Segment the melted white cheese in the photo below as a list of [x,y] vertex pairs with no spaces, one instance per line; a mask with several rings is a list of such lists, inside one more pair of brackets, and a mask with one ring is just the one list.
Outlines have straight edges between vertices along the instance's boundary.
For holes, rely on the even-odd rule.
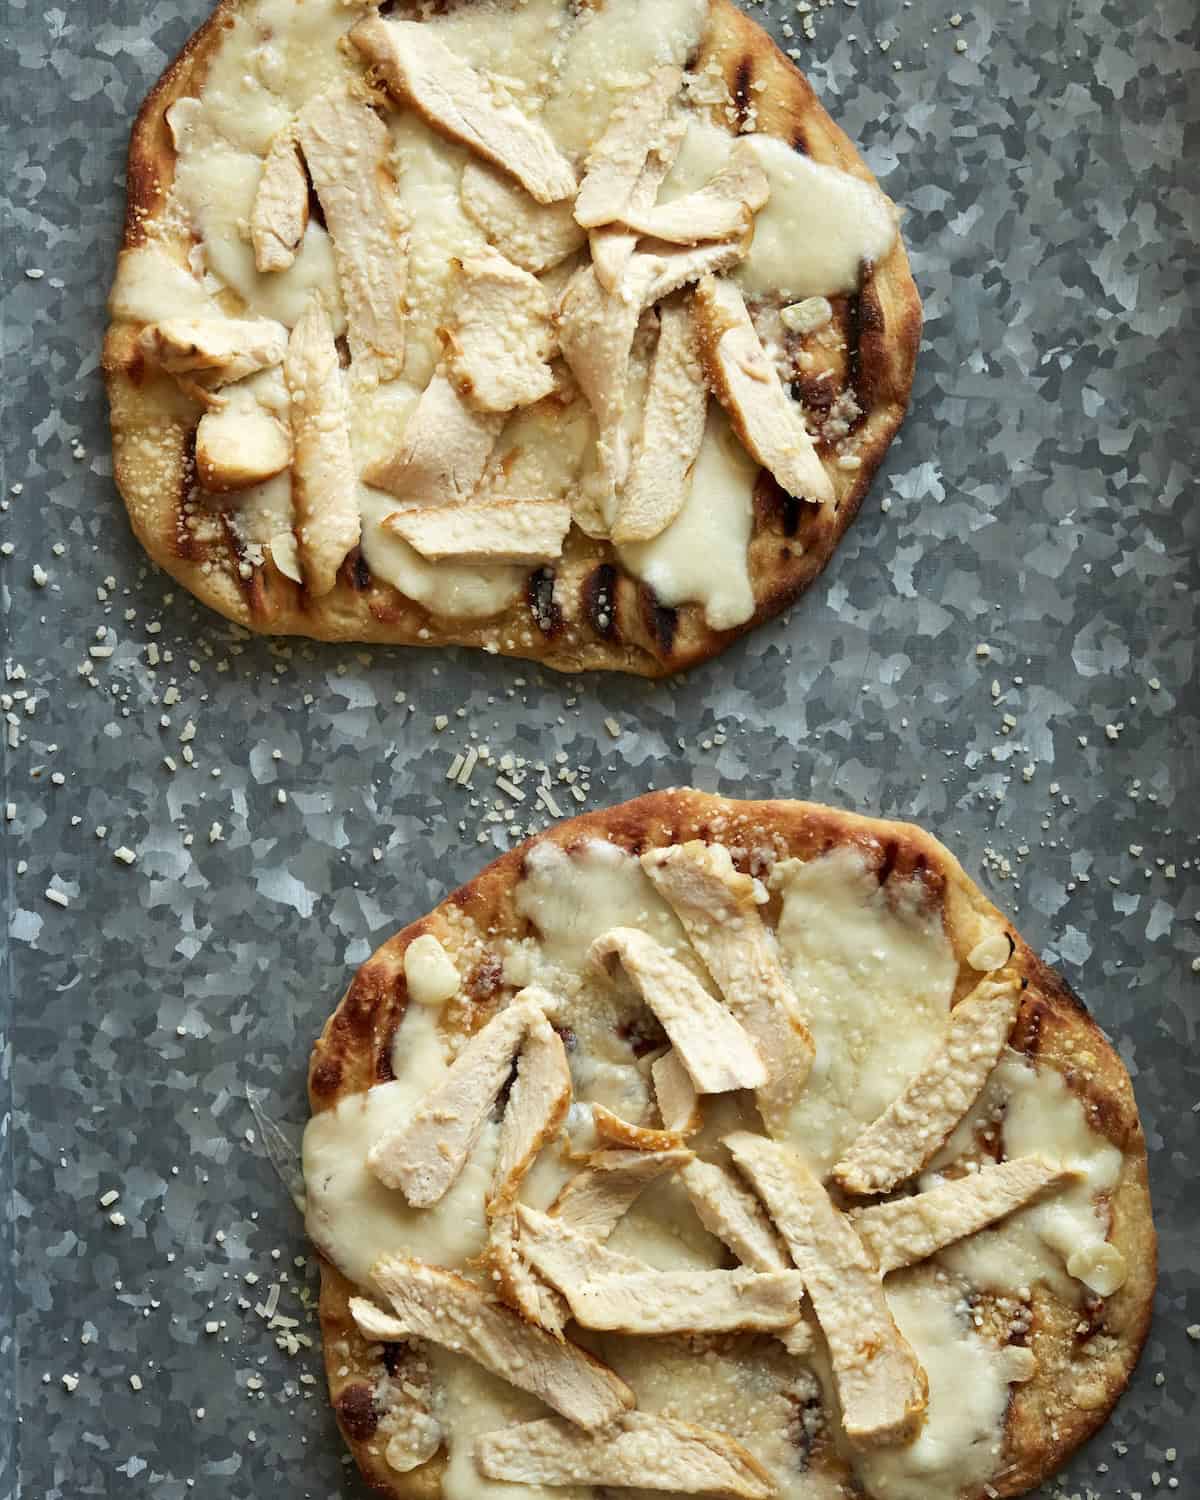
[[535,113],[554,84],[557,66],[574,21],[569,0],[472,0],[430,20],[442,42],[485,76],[500,102],[512,102],[529,113]]
[[591,972],[587,953],[594,940],[614,926],[636,926],[671,948],[687,941],[677,919],[649,881],[636,858],[605,840],[591,840],[569,854],[548,840],[535,846],[527,857],[524,875],[515,892],[514,903],[517,912],[535,925],[540,963],[571,973]]
[[744,623],[753,615],[755,604],[749,569],[748,549],[753,526],[753,493],[759,468],[742,446],[723,411],[712,402],[688,497],[677,518],[653,540],[619,548],[620,560],[631,573],[653,588],[660,602],[670,608],[689,602],[701,604],[711,629],[728,629]]
[[838,1500],[844,1493],[839,1483],[802,1468],[797,1442],[800,1409],[820,1393],[811,1372],[785,1354],[781,1346],[768,1339],[740,1339],[733,1350],[696,1352],[682,1341],[632,1338],[606,1334],[595,1341],[595,1351],[636,1390],[639,1409],[727,1433],[745,1446],[772,1473],[778,1485],[779,1500]]
[[445,322],[454,258],[481,254],[487,243],[482,231],[462,211],[460,190],[463,169],[471,154],[438,135],[416,115],[408,111],[389,116],[393,160],[397,175],[399,201],[409,223],[409,255],[406,290],[408,313],[405,323],[406,348],[405,379],[421,390],[428,384],[442,352],[436,329]]
[[575,1104],[568,1127],[576,1150],[592,1146],[591,1112],[579,1106],[599,1102],[627,1121],[644,1124],[650,1117],[652,1097],[647,1071],[637,1064],[621,1028],[642,1009],[625,989],[615,986],[590,965],[587,952],[595,939],[614,926],[635,926],[647,932],[669,948],[686,948],[686,939],[674,914],[654,889],[635,858],[607,841],[591,840],[569,854],[548,841],[533,848],[514,896],[515,909],[533,924],[534,937],[509,943],[505,958],[505,980],[516,985],[540,983],[561,1000],[552,1019],[575,1032],[580,1045],[569,1053]]
[[593,1494],[591,1487],[525,1485],[487,1479],[478,1472],[472,1454],[475,1439],[483,1433],[554,1415],[542,1402],[484,1370],[472,1360],[430,1344],[427,1348],[438,1391],[437,1414],[447,1440],[448,1460],[441,1487],[442,1500],[558,1500],[584,1500]]
[[436,1010],[414,1005],[408,1008],[392,1049],[395,1080],[342,1100],[335,1108],[314,1116],[306,1128],[303,1146],[303,1167],[307,1193],[307,1228],[315,1243],[353,1283],[370,1291],[370,1269],[383,1254],[399,1253],[460,1270],[481,1251],[487,1240],[485,1205],[498,1145],[499,1127],[489,1121],[458,1180],[433,1208],[410,1209],[401,1192],[385,1188],[366,1166],[367,1153],[382,1134],[402,1126],[446,1069],[446,1051],[439,1034]]
[[479,496],[496,497],[570,499],[595,438],[595,424],[588,403],[579,397],[564,410],[552,399],[513,413],[501,433],[480,486]]
[[251,311],[293,326],[315,291],[321,290],[334,313],[337,333],[344,327],[331,244],[321,225],[311,221],[292,267],[281,273],[260,274],[255,267],[253,248],[242,235],[252,211],[262,166],[259,156],[235,146],[210,126],[208,114],[191,99],[180,100],[168,113],[179,147],[173,194],[200,236],[207,268],[217,279],[237,292]]
[[294,508],[292,498],[292,479],[290,470],[286,470],[269,480],[240,492],[230,513],[239,538],[245,543],[261,546],[269,544],[280,534],[290,534],[294,523]]
[[816,1057],[808,1083],[796,1100],[788,1133],[820,1173],[828,1170],[862,1128],[891,1104],[945,1032],[957,970],[954,954],[939,917],[920,910],[912,896],[882,888],[861,854],[852,848],[842,848],[809,862],[790,861],[777,867],[773,881],[784,895],[777,935],[801,1008],[815,1037]]
[[[746,136],[769,180],[771,198],[756,217],[753,242],[747,258],[732,274],[749,296],[775,296],[796,299],[852,292],[858,287],[863,260],[878,262],[890,251],[898,233],[896,210],[888,198],[872,183],[798,153],[776,137],[763,134]],[[664,202],[698,190],[727,164],[735,139],[726,130],[696,119],[690,123],[678,159],[659,196]]]
[[122,252],[119,258],[117,272],[109,299],[109,307],[113,318],[144,322],[156,322],[175,317],[198,316],[222,316],[222,312],[202,283],[162,247],[152,240],[142,245]]
[[222,42],[204,76],[203,103],[210,120],[232,143],[250,152],[266,153],[275,134],[307,100],[340,80],[352,78],[361,72],[338,45],[341,36],[353,26],[367,7],[338,0],[259,0],[256,5],[236,10],[229,20]]
[[438,1008],[456,994],[460,986],[460,976],[452,959],[436,936],[427,932],[418,937],[406,947],[404,958],[404,971],[409,999],[417,1004]]
[[722,1243],[702,1227],[685,1189],[677,1177],[665,1177],[656,1183],[618,1224],[609,1241],[611,1248],[661,1270],[716,1269],[726,1265],[726,1251]]
[[466,565],[428,562],[404,541],[384,530],[381,522],[400,507],[394,497],[361,485],[359,496],[362,523],[361,550],[371,572],[415,602],[435,609],[439,615],[463,619],[487,618],[502,611],[520,595],[525,584],[526,570],[508,565]]
[[604,4],[584,11],[565,48],[555,87],[544,113],[544,122],[562,150],[580,160],[605,130],[613,112],[633,91],[644,86],[654,68],[667,64],[683,65],[701,42],[707,20],[710,0],[655,0],[651,7],[642,0],[605,0]]
[[919,1272],[911,1276],[890,1278],[886,1290],[887,1302],[901,1331],[913,1348],[929,1379],[929,1404],[925,1424],[913,1444],[865,1453],[857,1459],[858,1474],[875,1500],[955,1500],[969,1486],[972,1493],[993,1474],[999,1462],[1009,1390],[1009,1373],[1003,1352],[980,1337],[973,1328],[961,1290],[946,1279]]
[[1034,1153],[1074,1169],[1080,1178],[1048,1199],[1008,1218],[1000,1227],[980,1233],[942,1252],[941,1261],[979,1288],[1012,1294],[1044,1281],[1062,1298],[1077,1299],[1085,1292],[1082,1283],[1068,1274],[1065,1262],[1072,1260],[1077,1272],[1099,1282],[1099,1291],[1114,1273],[1109,1253],[1104,1249],[1110,1221],[1096,1198],[1112,1191],[1119,1179],[1123,1154],[1089,1124],[1083,1105],[1054,1068],[1032,1066],[1022,1055],[1006,1049],[976,1107],[933,1165],[944,1166],[956,1150],[966,1150],[977,1121],[1003,1113],[1003,1146],[1008,1158]]

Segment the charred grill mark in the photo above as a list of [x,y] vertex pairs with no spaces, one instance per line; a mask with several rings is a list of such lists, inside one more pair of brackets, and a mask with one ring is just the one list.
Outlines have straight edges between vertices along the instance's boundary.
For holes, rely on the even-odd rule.
[[589,573],[583,584],[582,593],[584,612],[594,631],[605,640],[612,640],[617,636],[616,595],[618,576],[617,568],[612,564],[601,564]]
[[803,128],[801,125],[797,124],[793,127],[791,138],[791,145],[795,151],[806,156],[810,154]]
[[527,602],[536,624],[544,636],[552,638],[563,629],[563,613],[554,596],[556,574],[550,567],[543,567],[530,574],[527,586]]
[[1030,994],[1026,991],[1010,1041],[1013,1048],[1031,1058],[1035,1058],[1040,1050],[1042,1027],[1050,1012],[1050,1006],[1039,996]]
[[344,1430],[353,1441],[366,1442],[374,1435],[379,1423],[379,1414],[376,1408],[372,1389],[365,1384],[356,1383],[347,1386],[339,1395],[335,1403],[338,1418]]
[[755,531],[773,529],[790,538],[795,536],[799,528],[803,502],[787,493],[766,469],[759,472],[754,491]]
[[642,584],[639,591],[641,610],[645,627],[663,655],[670,655],[673,647],[678,626],[678,612],[659,603],[656,593],[648,584]]
[[746,125],[751,113],[750,85],[753,79],[753,58],[744,55],[738,62],[732,91],[734,106],[739,127]]
[[878,883],[882,886],[887,882],[895,868],[899,850],[897,840],[889,840],[885,845],[882,851],[882,860],[876,871]]
[[342,573],[349,586],[359,592],[365,591],[371,585],[371,573],[359,547],[355,547],[347,556],[342,566]]
[[864,261],[860,273],[859,291],[847,300],[846,331],[847,363],[847,384],[854,394],[861,413],[849,424],[851,432],[860,426],[873,403],[876,365],[882,352],[880,347],[884,328],[883,308],[873,286],[874,266],[870,261]]
[[393,1045],[398,1029],[398,1025],[393,1025],[388,1031],[377,1052],[375,1073],[377,1082],[382,1083],[393,1081],[396,1077],[392,1063],[392,1055]]

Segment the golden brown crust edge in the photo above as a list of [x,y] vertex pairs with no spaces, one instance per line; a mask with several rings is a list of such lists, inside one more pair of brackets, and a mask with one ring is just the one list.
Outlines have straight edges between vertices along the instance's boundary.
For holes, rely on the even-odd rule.
[[[519,930],[509,902],[530,847],[548,839],[568,850],[591,838],[604,838],[633,853],[692,838],[726,843],[740,868],[750,869],[756,851],[771,849],[776,857],[811,857],[838,846],[854,844],[884,879],[920,880],[938,901],[961,970],[955,1003],[977,982],[965,962],[976,932],[1000,920],[1014,943],[1012,962],[1027,982],[1011,1045],[1055,1070],[1086,1107],[1091,1124],[1124,1152],[1123,1172],[1112,1198],[1112,1239],[1130,1267],[1125,1287],[1104,1302],[1102,1323],[1037,1296],[1031,1345],[1039,1362],[1038,1379],[1012,1390],[1006,1435],[1008,1466],[992,1483],[994,1495],[1018,1496],[1053,1474],[1103,1424],[1130,1378],[1148,1333],[1157,1268],[1156,1238],[1151,1216],[1145,1143],[1128,1074],[1112,1046],[1065,981],[1037,957],[937,838],[912,824],[867,817],[800,801],[741,802],[684,789],[660,791],[567,821],[501,856],[429,913],[392,937],[362,966],[314,1047],[309,1072],[310,1104],[316,1114],[390,1076],[390,1047],[407,1005],[402,956],[409,943],[426,931],[453,940],[464,924],[495,939]],[[369,1396],[378,1374],[377,1352],[360,1337],[347,1310],[352,1286],[322,1257],[321,1317],[331,1394],[342,1431],[368,1481],[396,1500],[440,1500],[442,1456],[413,1475],[390,1471],[372,1438]],[[473,1029],[483,1024],[505,993],[485,943],[465,986],[469,1004],[456,1023]],[[961,1498],[981,1500],[983,1488]]]
[[[140,324],[114,323],[105,340],[103,366],[109,396],[116,479],[136,535],[151,557],[185,588],[222,615],[252,631],[344,642],[472,646],[530,659],[562,672],[613,669],[658,678],[698,665],[791,605],[822,571],[856,513],[907,408],[921,327],[921,306],[901,240],[868,276],[858,297],[837,300],[837,316],[852,339],[860,398],[867,411],[855,439],[862,466],[852,473],[831,470],[838,496],[835,511],[788,501],[764,472],[759,478],[749,563],[757,602],[753,616],[734,630],[712,631],[698,605],[662,608],[650,590],[619,570],[612,547],[575,536],[557,572],[555,594],[571,601],[567,614],[544,602],[549,584],[534,573],[523,597],[500,615],[479,622],[441,618],[367,575],[352,556],[331,595],[316,601],[269,563],[241,577],[242,556],[231,528],[214,519],[211,538],[200,545],[181,523],[180,507],[195,480],[191,456],[198,411],[170,382],[148,372],[135,345]],[[807,82],[762,29],[728,0],[711,0],[711,21],[701,60],[716,58],[735,101],[753,101],[758,126],[826,161],[873,181],[852,143],[830,118]],[[210,58],[243,0],[223,0],[150,92],[137,117],[128,152],[128,195],[123,250],[143,243],[171,184],[175,155],[164,116],[174,101],[200,88]]]

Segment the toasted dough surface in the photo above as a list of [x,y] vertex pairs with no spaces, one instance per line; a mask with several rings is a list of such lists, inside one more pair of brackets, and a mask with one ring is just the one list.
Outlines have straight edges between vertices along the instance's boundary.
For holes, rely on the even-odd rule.
[[[703,602],[664,601],[614,544],[573,529],[562,557],[549,566],[528,566],[525,587],[497,589],[493,613],[440,613],[453,591],[432,586],[404,592],[372,567],[364,548],[351,551],[328,592],[316,594],[281,571],[265,549],[226,523],[229,497],[199,491],[192,457],[201,407],[146,359],[137,342],[145,324],[114,312],[103,360],[110,401],[116,479],[138,538],[155,561],[210,607],[252,630],[333,640],[442,646],[460,643],[540,661],[557,670],[620,670],[656,678],[697,664],[790,605],[821,571],[857,510],[902,418],[908,400],[921,322],[920,304],[900,239],[878,265],[867,265],[857,291],[833,297],[832,323],[816,340],[816,365],[799,376],[794,390],[818,418],[845,391],[857,467],[839,466],[833,438],[818,445],[834,498],[821,506],[789,500],[764,469],[754,488],[746,570],[751,584],[747,617],[727,629],[709,622]],[[125,253],[151,245],[166,266],[161,283],[186,284],[194,234],[171,197],[179,158],[166,116],[174,103],[202,95],[232,23],[251,12],[253,0],[223,0],[148,96],[134,126],[128,160]],[[753,100],[756,130],[866,181],[873,180],[855,148],[827,114],[811,88],[760,27],[728,0],[710,0],[707,25],[691,68],[724,79],[730,100]],[[302,215],[298,201],[273,242],[282,252],[264,263],[287,267]],[[216,295],[222,313],[237,315],[246,305],[228,286]],[[712,112],[719,127],[735,134],[744,122],[721,106]],[[367,70],[349,47],[337,66],[346,78]],[[353,0],[344,7],[346,32],[371,11]],[[396,17],[416,16],[421,8],[404,0]],[[371,95],[383,117],[394,107]],[[127,314],[131,302],[119,297],[115,307]],[[497,170],[476,157],[472,169]],[[420,296],[410,275],[407,296]],[[362,318],[350,327],[354,346]]]
[[[1127,1073],[1112,1047],[1067,985],[1032,952],[941,844],[918,828],[798,802],[741,803],[691,791],[662,791],[567,822],[495,861],[430,913],[394,936],[363,966],[315,1047],[308,1080],[314,1117],[320,1117],[389,1078],[396,1034],[408,1011],[404,956],[410,944],[432,933],[447,948],[464,980],[458,999],[449,1002],[441,1023],[450,1040],[474,1033],[519,990],[505,975],[504,955],[535,933],[521,890],[539,867],[561,881],[569,869],[583,868],[598,842],[635,860],[649,852],[701,840],[733,850],[736,867],[773,893],[760,909],[772,933],[780,923],[779,889],[773,877],[827,858],[854,858],[891,910],[917,910],[941,927],[953,961],[950,1004],[958,1006],[983,977],[967,958],[989,952],[1022,982],[1020,1005],[1008,1044],[1008,1065],[1052,1076],[1061,1101],[1080,1111],[1100,1150],[1115,1152],[1108,1243],[1129,1268],[1123,1285],[1106,1298],[1065,1299],[1051,1284],[1035,1287],[1029,1305],[1029,1325],[1020,1346],[996,1349],[1012,1369],[994,1471],[962,1489],[961,1500],[1021,1494],[1050,1475],[1101,1425],[1129,1378],[1148,1330],[1157,1248],[1147,1188],[1145,1145]],[[385,1461],[387,1416],[373,1404],[384,1376],[378,1350],[359,1335],[348,1300],[361,1292],[326,1255],[322,1260],[321,1313],[331,1394],[345,1435],[367,1479],[394,1500],[442,1500],[448,1450],[411,1472],[399,1473]],[[806,1451],[807,1473],[821,1478],[828,1496],[861,1494],[837,1445],[820,1439]],[[638,1411],[659,1409],[639,1381],[638,1364],[599,1344],[596,1349],[639,1394]],[[721,1334],[705,1339],[710,1359],[745,1358],[745,1335]],[[1000,1316],[991,1295],[981,1290],[973,1304],[985,1330]],[[726,1424],[726,1435],[761,1460],[761,1438]],[[669,1178],[648,1188],[637,1211],[643,1226]],[[781,1344],[763,1335],[753,1358],[789,1359]],[[688,1144],[712,1161],[715,1129],[706,1128]],[[389,1357],[393,1370],[420,1357],[408,1345],[394,1345]],[[932,1166],[951,1175],[920,1180],[927,1192],[960,1169],[937,1158]],[[723,1429],[712,1413],[671,1412],[710,1428]],[[613,1251],[637,1257],[642,1241],[619,1237]],[[997,1158],[983,1121],[984,1162]],[[580,1049],[595,1044],[590,1037],[568,1053],[577,1071]],[[585,1157],[562,1171],[586,1170]],[[817,1069],[823,1040],[817,1031]]]

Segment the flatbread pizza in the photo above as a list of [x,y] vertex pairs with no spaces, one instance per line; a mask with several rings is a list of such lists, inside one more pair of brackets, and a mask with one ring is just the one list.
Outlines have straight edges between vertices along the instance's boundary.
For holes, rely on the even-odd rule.
[[360,0],[224,0],[149,95],[132,132],[127,213],[104,353],[118,483],[136,533],[153,559],[208,605],[252,630],[325,639],[477,647],[569,670],[618,669],[657,677],[703,660],[789,604],[819,574],[855,513],[907,407],[921,314],[893,206],[800,73],[732,0],[455,0],[375,6]]
[[1144,1140],[1126,1069],[1084,1008],[933,837],[918,829],[799,802],[744,802],[670,790],[562,824],[503,857],[379,949],[358,973],[312,1053],[304,1160],[308,1230],[321,1255],[321,1319],[331,1401],[365,1478],[395,1500],[498,1500],[659,1493],[792,1500],[969,1500],[1021,1494],[1055,1472],[1104,1421],[1131,1374],[1148,1329],[1156,1263]]

